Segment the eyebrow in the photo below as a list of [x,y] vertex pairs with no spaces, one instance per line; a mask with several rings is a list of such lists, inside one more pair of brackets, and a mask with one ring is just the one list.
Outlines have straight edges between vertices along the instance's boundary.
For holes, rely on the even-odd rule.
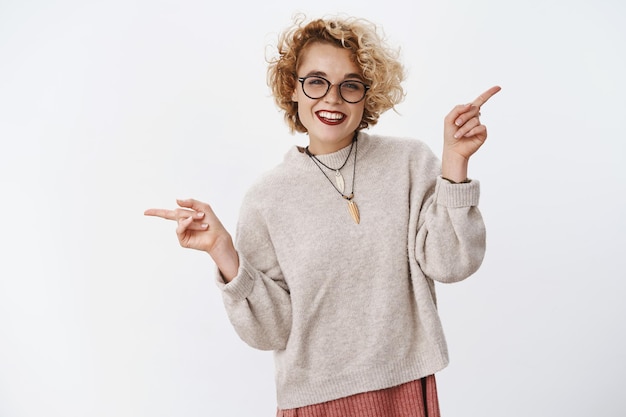
[[[360,80],[363,81],[363,77],[359,74],[355,73],[349,73],[344,75],[344,80],[349,79],[353,79],[355,78]],[[329,77],[327,76],[329,75],[322,71],[312,71],[306,74],[306,76],[314,76]]]

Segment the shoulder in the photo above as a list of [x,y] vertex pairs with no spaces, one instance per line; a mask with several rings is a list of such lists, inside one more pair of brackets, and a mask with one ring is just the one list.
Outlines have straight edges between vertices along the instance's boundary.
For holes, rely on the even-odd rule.
[[412,159],[423,157],[429,159],[435,157],[433,152],[426,142],[416,138],[407,137],[387,136],[383,135],[362,133],[359,140],[367,144],[373,153],[387,155],[391,157],[399,157],[403,156]]
[[297,147],[294,146],[288,150],[282,162],[258,176],[252,183],[248,189],[245,196],[245,200],[253,200],[258,203],[262,203],[266,201],[275,203],[282,192],[297,180],[296,172],[298,171],[298,160],[301,155]]

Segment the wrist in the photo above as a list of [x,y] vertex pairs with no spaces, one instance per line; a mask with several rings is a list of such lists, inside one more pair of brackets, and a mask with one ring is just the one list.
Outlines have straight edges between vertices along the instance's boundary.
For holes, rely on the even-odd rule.
[[459,183],[466,182],[468,177],[468,159],[460,155],[444,152],[442,159],[442,177],[454,183]]
[[239,257],[230,237],[230,236],[217,243],[207,252],[211,257],[220,271],[225,282],[230,282],[238,274],[239,266]]

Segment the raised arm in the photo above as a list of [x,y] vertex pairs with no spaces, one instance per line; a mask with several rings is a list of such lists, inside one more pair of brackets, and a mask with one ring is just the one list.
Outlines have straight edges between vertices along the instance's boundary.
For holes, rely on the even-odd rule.
[[[252,347],[265,350],[280,350],[285,348],[291,329],[291,303],[290,294],[269,243],[263,236],[262,228],[254,226],[251,230],[241,230],[246,237],[241,245],[245,250],[252,263],[236,250],[231,236],[224,227],[208,204],[189,199],[176,201],[180,208],[172,209],[147,209],[144,214],[178,222],[176,233],[181,246],[206,252],[211,256],[219,270],[218,285],[221,289],[227,313],[235,330],[241,338]],[[260,243],[266,241],[266,246]]]
[[433,194],[425,205],[416,240],[416,257],[424,273],[432,279],[444,282],[456,282],[473,274],[481,264],[485,253],[486,233],[482,217],[478,208],[480,186],[477,180],[467,183],[467,171],[469,158],[480,148],[487,138],[487,129],[479,120],[481,106],[491,97],[499,91],[500,87],[496,86],[487,90],[471,103],[454,107],[444,120],[444,144],[441,171],[443,179],[438,179]]

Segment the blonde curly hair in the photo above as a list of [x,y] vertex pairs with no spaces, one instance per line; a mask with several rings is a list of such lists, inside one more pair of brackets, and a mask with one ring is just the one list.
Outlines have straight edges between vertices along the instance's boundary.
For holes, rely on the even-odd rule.
[[404,97],[404,91],[401,84],[405,77],[404,69],[398,58],[398,51],[389,48],[379,34],[375,25],[365,19],[337,17],[318,19],[305,23],[303,16],[297,16],[294,21],[294,25],[280,35],[277,46],[278,54],[275,58],[269,60],[267,79],[278,107],[285,112],[284,117],[291,131],[308,132],[298,117],[298,104],[292,100],[297,82],[297,70],[303,50],[312,43],[327,43],[350,51],[354,62],[360,69],[364,80],[370,87],[365,98],[364,111],[359,129],[367,128],[376,124],[381,114],[402,101]]

